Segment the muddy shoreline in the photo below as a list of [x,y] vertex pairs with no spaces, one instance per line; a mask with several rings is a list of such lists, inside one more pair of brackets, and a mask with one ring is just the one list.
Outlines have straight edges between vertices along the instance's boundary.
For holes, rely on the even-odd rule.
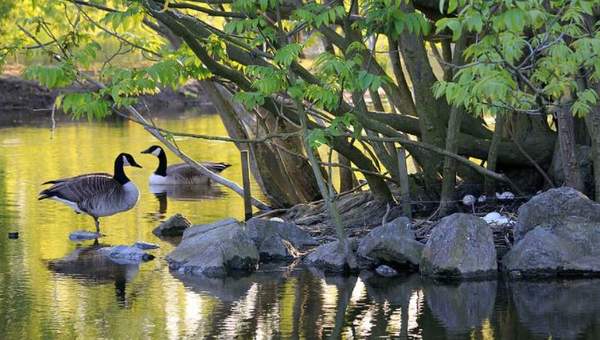
[[[49,123],[51,118],[52,108],[56,97],[61,93],[82,91],[87,90],[81,86],[73,86],[68,88],[51,90],[40,85],[36,82],[9,75],[1,75],[0,80],[0,127],[8,127],[29,124],[37,125]],[[209,101],[200,93],[193,81],[176,90],[168,89],[161,90],[159,94],[151,96],[143,96],[137,106],[140,111],[164,115],[183,112],[187,110],[195,110],[202,113],[214,113],[215,109]],[[55,114],[56,122],[74,121],[72,117],[58,110]],[[110,116],[107,120],[120,120],[115,116]]]

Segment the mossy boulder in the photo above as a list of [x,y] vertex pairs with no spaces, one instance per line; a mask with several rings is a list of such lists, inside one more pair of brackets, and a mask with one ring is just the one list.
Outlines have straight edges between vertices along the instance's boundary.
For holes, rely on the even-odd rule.
[[434,228],[430,237],[423,250],[420,267],[421,275],[442,278],[466,278],[483,277],[495,275],[497,270],[496,252],[492,232],[489,226],[480,218],[472,215],[458,213],[443,218]]
[[578,217],[568,217],[553,224],[539,225],[525,235],[502,259],[504,270],[513,276],[528,276],[532,277],[539,276],[571,275],[600,275],[600,231],[600,222],[590,222],[587,218]]
[[400,217],[382,226],[375,228],[370,232],[360,241],[357,252],[358,256],[368,262],[374,267],[384,264],[389,265],[395,268],[418,268],[421,258],[424,245],[415,239],[415,235],[411,228],[411,224],[409,219],[405,217]]
[[591,200],[584,194],[570,187],[562,187],[552,189],[535,196],[526,203],[521,206],[518,211],[518,219],[514,231],[514,237],[517,242],[524,238],[527,233],[540,225],[558,224],[567,217],[579,217],[592,222],[596,222],[600,223],[600,204]]
[[252,240],[245,231],[241,223],[233,219],[227,219],[211,224],[191,227],[185,231],[181,242],[167,257],[170,268],[182,273],[197,275],[203,275],[211,277],[223,277],[233,272],[251,272],[256,269],[259,258],[258,250]]

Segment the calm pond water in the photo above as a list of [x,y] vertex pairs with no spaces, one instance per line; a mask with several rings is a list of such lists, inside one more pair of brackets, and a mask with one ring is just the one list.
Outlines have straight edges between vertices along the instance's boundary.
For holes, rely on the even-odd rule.
[[[147,178],[156,165],[156,159],[139,153],[155,141],[137,125],[126,123],[64,123],[52,134],[47,128],[27,127],[0,129],[0,293],[0,339],[104,339],[259,338],[421,338],[426,339],[463,338],[467,339],[600,338],[600,280],[545,282],[514,282],[492,281],[442,285],[423,281],[416,275],[393,279],[382,279],[366,275],[358,277],[325,277],[304,269],[270,268],[246,277],[221,280],[181,278],[170,273],[163,258],[174,246],[153,236],[151,230],[166,216],[180,211],[195,223],[204,223],[231,216],[241,218],[243,214],[242,202],[238,197],[216,187],[208,188],[199,193],[173,192],[158,198],[148,190]],[[91,218],[72,213],[70,209],[56,202],[35,200],[44,180],[95,171],[111,171],[114,157],[121,151],[131,152],[145,169],[126,169],[141,191],[140,202],[131,211],[103,219],[104,245],[130,244],[138,240],[159,243],[161,248],[152,252],[158,258],[138,266],[122,266],[102,261],[83,261],[70,266],[49,265],[55,260],[83,253],[93,245],[68,241],[69,232],[80,229],[94,229]],[[229,144],[181,139],[177,142],[185,151],[198,159],[229,162],[234,165],[223,174],[240,183],[239,153]],[[161,125],[174,130],[225,135],[218,117],[209,115],[156,121]],[[21,237],[15,241],[7,238],[8,231],[18,231]],[[200,195],[201,200],[189,200]]]

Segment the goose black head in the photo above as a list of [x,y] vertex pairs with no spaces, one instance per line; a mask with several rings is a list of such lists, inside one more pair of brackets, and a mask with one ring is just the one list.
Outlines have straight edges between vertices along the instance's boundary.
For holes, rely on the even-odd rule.
[[147,149],[141,152],[141,153],[146,154],[151,154],[158,157],[162,152],[164,152],[162,148],[160,146],[156,145],[152,145]]
[[123,166],[131,166],[135,167],[142,168],[135,160],[131,154],[127,153],[122,153],[117,157],[118,159],[120,158],[123,163]]

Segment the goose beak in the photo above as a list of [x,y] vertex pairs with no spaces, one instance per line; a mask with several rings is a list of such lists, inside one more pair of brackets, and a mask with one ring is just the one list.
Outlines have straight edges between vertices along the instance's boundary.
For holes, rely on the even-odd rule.
[[150,149],[152,148],[149,148],[143,151],[140,152],[143,154],[150,154],[151,153]]
[[143,167],[134,161],[130,164],[130,166],[135,167],[141,168]]

